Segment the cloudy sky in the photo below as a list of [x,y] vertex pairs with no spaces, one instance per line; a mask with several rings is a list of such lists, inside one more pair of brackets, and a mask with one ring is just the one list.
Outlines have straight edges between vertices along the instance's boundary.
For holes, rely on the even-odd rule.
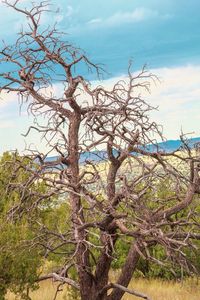
[[[58,0],[52,2],[52,8],[59,9],[57,14],[44,15],[42,23],[52,25],[55,21],[60,29],[68,33],[66,38],[86,51],[89,57],[96,63],[103,63],[105,68],[108,73],[105,77],[104,84],[109,85],[117,79],[126,74],[129,60],[133,59],[133,70],[137,72],[145,63],[150,70],[160,78],[160,83],[152,87],[152,94],[146,99],[153,105],[159,106],[159,111],[155,112],[153,118],[164,126],[164,135],[169,139],[178,139],[181,131],[188,132],[194,132],[194,136],[200,136],[200,29],[200,19],[199,15],[200,7],[200,0],[194,0],[118,0]],[[31,121],[24,112],[20,113],[17,98],[3,94],[0,100],[0,153],[9,149],[24,149],[25,141],[22,134]],[[19,30],[26,20],[4,5],[0,0],[0,41],[5,40],[9,43],[13,43]],[[20,0],[23,6],[29,5],[30,1]],[[32,143],[39,143],[32,136]],[[90,76],[91,81],[95,79]],[[27,142],[31,142],[30,138]]]

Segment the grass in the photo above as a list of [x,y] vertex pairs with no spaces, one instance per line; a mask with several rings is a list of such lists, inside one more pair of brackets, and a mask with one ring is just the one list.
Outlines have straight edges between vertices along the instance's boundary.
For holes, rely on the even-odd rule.
[[[129,287],[133,289],[141,292],[146,294],[153,300],[200,300],[200,284],[197,279],[189,279],[182,282],[178,282],[166,281],[155,279],[148,280],[144,279],[133,279]],[[39,290],[32,292],[30,296],[32,300],[53,300],[56,290],[57,284],[49,280],[49,281],[41,283],[41,287]],[[68,291],[66,287],[64,287],[63,291],[58,293],[56,300],[71,300],[76,298],[69,296]],[[123,300],[137,300],[142,298],[135,297],[131,295],[126,294],[123,298]],[[15,296],[11,293],[8,293],[6,299],[7,300],[16,300]]]
[[[159,280],[153,280],[137,279],[133,281],[132,281],[129,287],[144,293],[148,295],[152,300],[199,300],[200,298],[200,285],[197,280],[198,279],[186,280],[180,283],[176,282],[167,281]],[[124,300],[140,299],[142,298],[135,297],[130,295],[125,295]]]

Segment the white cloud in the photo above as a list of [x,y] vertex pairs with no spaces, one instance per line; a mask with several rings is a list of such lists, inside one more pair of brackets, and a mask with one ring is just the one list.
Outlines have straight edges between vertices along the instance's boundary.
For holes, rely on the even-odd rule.
[[[194,66],[190,65],[176,68],[163,68],[151,70],[152,73],[159,77],[160,82],[151,85],[151,94],[147,93],[142,94],[147,102],[158,109],[151,113],[153,119],[164,127],[164,136],[169,139],[178,139],[182,129],[185,133],[194,132],[196,136],[200,136],[200,125],[199,121],[200,111],[200,66]],[[126,80],[125,75],[120,77],[112,78],[101,83],[105,86],[110,90],[115,82],[122,79]]]
[[90,24],[95,24],[102,23],[103,20],[100,18],[94,18],[96,19],[92,19],[87,23]]
[[196,136],[200,136],[200,126],[199,122],[200,108],[200,66],[184,66],[186,67],[168,68],[164,68],[153,70],[153,72],[161,78],[161,82],[155,86],[152,86],[152,94],[146,99],[151,102],[151,104],[155,106],[159,105],[159,111],[154,113],[153,116],[158,122],[164,126],[164,133],[167,138],[178,138],[182,129],[184,133],[194,132]]
[[[196,136],[200,136],[200,125],[199,121],[200,111],[200,65],[195,66],[186,66],[174,68],[163,68],[152,70],[150,71],[160,77],[160,83],[152,84],[151,94],[150,95],[146,93],[144,96],[145,100],[153,106],[159,106],[159,110],[152,113],[151,116],[153,120],[164,126],[164,136],[169,139],[178,139],[182,128],[184,132],[193,132],[194,130]],[[17,148],[23,149],[24,145],[24,138],[19,134],[26,132],[27,127],[31,124],[32,118],[30,118],[23,113],[19,117],[19,111],[17,103],[17,95],[4,93],[0,102],[0,116],[4,116],[0,121],[0,132],[1,146],[0,151]],[[117,77],[102,81],[100,84],[107,89],[111,89],[114,83],[119,80],[123,79],[127,80],[125,76]],[[55,84],[52,89],[48,89],[44,91],[46,95],[52,93],[59,97],[63,88],[62,84]],[[30,138],[25,140],[42,146],[41,141],[38,141],[38,137],[31,134]],[[99,82],[95,82],[91,83],[96,86]],[[11,108],[12,110],[12,118],[11,115]]]
[[126,23],[135,23],[151,19],[160,17],[165,19],[170,17],[170,15],[160,15],[158,11],[149,9],[147,8],[139,7],[129,12],[118,12],[106,18],[102,19],[103,18],[98,18],[90,20],[87,24],[90,25],[112,26],[120,25]]
[[9,93],[2,91],[0,93],[0,110],[5,107],[16,101],[17,97],[18,97],[16,93],[12,92]]
[[127,12],[123,13],[120,12],[113,15],[106,20],[105,20],[108,25],[113,25],[119,23],[120,23],[139,22],[144,20],[147,19],[158,16],[158,12],[143,8],[137,8],[131,12]]
[[0,130],[9,128],[13,128],[14,126],[14,122],[10,120],[0,120]]

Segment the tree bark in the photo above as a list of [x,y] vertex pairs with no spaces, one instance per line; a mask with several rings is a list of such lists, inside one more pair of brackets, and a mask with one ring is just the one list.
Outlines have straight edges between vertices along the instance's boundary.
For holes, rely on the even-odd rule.
[[81,298],[83,300],[88,300],[91,292],[92,282],[92,277],[90,272],[89,253],[87,246],[84,242],[86,241],[87,237],[86,233],[84,229],[79,229],[81,223],[84,223],[84,217],[81,211],[81,197],[77,194],[80,194],[79,181],[79,162],[78,141],[80,122],[80,113],[75,112],[70,121],[69,130],[69,153],[68,157],[69,165],[69,175],[70,179],[69,181],[73,189],[76,193],[70,192],[70,199],[72,210],[72,220],[73,224],[74,236],[76,243],[76,260],[78,272],[79,281]]
[[[141,247],[138,242],[136,242],[131,245],[131,246],[125,263],[122,269],[121,274],[118,279],[117,284],[119,284],[125,287],[127,287],[131,280],[134,272],[135,270],[140,257],[140,255],[137,249],[141,249],[139,250],[142,251]],[[109,300],[120,300],[124,294],[125,292],[122,290],[115,288],[112,292],[107,298]]]

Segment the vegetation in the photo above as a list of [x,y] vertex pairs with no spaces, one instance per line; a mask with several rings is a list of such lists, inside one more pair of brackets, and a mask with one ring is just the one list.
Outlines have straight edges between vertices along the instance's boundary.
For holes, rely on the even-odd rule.
[[[49,207],[48,197],[41,207],[38,206],[31,210],[31,216],[28,210],[35,202],[39,193],[39,195],[48,191],[42,182],[37,182],[32,184],[31,188],[34,193],[35,197],[29,197],[28,193],[23,196],[27,199],[25,203],[20,203],[22,190],[21,185],[24,181],[31,180],[30,173],[25,170],[27,166],[37,169],[37,165],[28,159],[20,156],[16,153],[12,153],[5,152],[0,160],[0,205],[1,209],[0,214],[0,273],[0,299],[4,299],[5,294],[8,290],[20,295],[24,299],[29,299],[29,291],[38,288],[37,280],[39,275],[43,272],[45,250],[36,241],[34,247],[33,244],[38,234],[40,224],[48,226],[49,230],[53,230],[55,227],[59,228],[58,222],[62,228],[67,210],[64,204],[57,205],[56,199],[51,199],[51,204]],[[53,269],[58,262],[58,258],[54,258],[53,255],[48,257],[49,268]],[[20,162],[20,168],[15,169],[15,165],[16,161]],[[23,210],[19,209],[19,205]]]
[[[188,280],[188,279],[181,282],[169,281],[164,281],[160,279],[154,279],[148,280],[140,278],[132,280],[129,287],[138,290],[142,291],[144,293],[149,295],[151,299],[156,300],[192,300],[199,300],[200,287],[199,283],[197,279]],[[51,281],[47,281],[42,283],[40,289],[30,294],[33,300],[39,300],[43,299],[47,300],[52,300],[52,295],[55,295],[56,289],[58,284]],[[69,288],[65,286],[62,287],[63,290],[59,292],[56,299],[59,300],[69,300],[70,298],[68,290]],[[137,300],[138,298],[134,296],[127,294],[123,296],[123,300]],[[6,300],[15,300],[15,295],[8,293]]]
[[[25,178],[28,179],[30,175],[23,169],[19,169],[16,177],[12,177],[13,168],[15,160],[23,160],[16,154],[4,153],[0,161],[0,241],[0,299],[4,299],[4,296],[8,289],[16,293],[21,293],[23,299],[27,298],[27,292],[30,287],[35,288],[37,287],[35,282],[38,276],[38,270],[41,265],[41,260],[37,248],[29,247],[29,242],[33,240],[34,236],[31,226],[27,217],[22,216],[16,220],[12,219],[13,210],[20,201],[20,191],[14,188],[15,185],[22,182]],[[41,184],[37,184],[34,189],[37,193],[43,190]],[[27,197],[27,201],[33,203],[33,199]],[[12,189],[8,192],[8,186],[12,184]],[[27,159],[23,163],[24,167],[27,165]],[[11,215],[8,220],[8,211]]]

